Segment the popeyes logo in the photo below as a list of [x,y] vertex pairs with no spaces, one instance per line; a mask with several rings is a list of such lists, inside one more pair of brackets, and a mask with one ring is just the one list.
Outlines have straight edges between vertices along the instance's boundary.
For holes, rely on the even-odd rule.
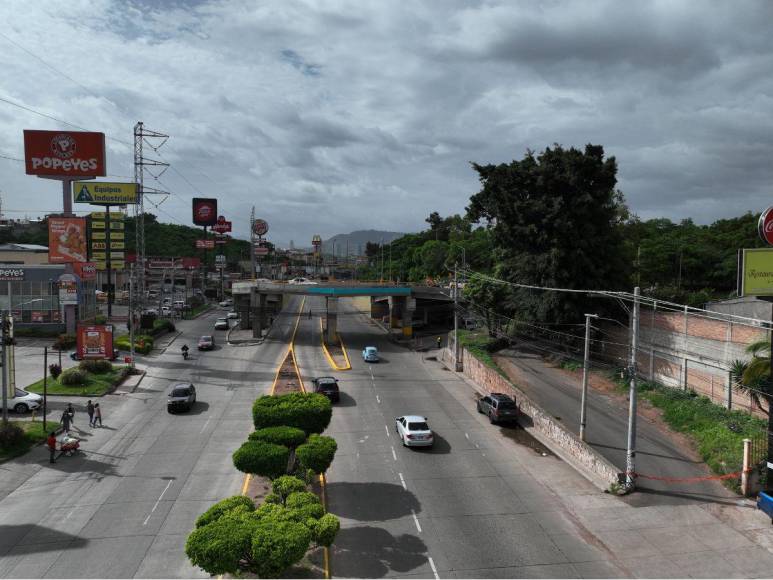
[[761,239],[769,245],[773,245],[773,205],[764,211],[761,215],[758,222],[758,233]]
[[82,177],[105,176],[105,146],[103,133],[68,131],[48,131],[24,130],[25,157],[26,173],[33,175],[48,175]]

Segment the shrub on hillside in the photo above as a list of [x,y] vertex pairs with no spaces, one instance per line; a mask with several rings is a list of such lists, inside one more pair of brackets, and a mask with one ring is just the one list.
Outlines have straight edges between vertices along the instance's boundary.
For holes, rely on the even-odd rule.
[[333,438],[325,436],[311,435],[307,441],[296,449],[296,455],[303,469],[310,469],[319,474],[323,473],[328,469],[334,458],[337,448],[337,443]]
[[281,426],[289,426],[304,430],[307,434],[312,433],[321,433],[328,425],[332,416],[332,406],[330,401],[326,396],[315,393],[291,393],[286,395],[276,396],[263,396],[257,399],[253,405],[253,419],[255,427],[258,430],[268,427]]
[[251,440],[256,440],[285,446],[291,449],[295,448],[306,441],[307,436],[304,430],[294,427],[280,426],[268,427],[250,433],[248,437]]
[[60,384],[67,386],[79,386],[84,385],[88,377],[87,372],[77,367],[73,367],[62,372],[59,379]]
[[216,521],[225,515],[236,513],[250,512],[255,510],[255,506],[252,500],[248,497],[239,495],[240,496],[232,496],[216,503],[196,519],[195,526],[198,528]]
[[271,479],[275,479],[286,473],[290,452],[288,448],[283,446],[264,442],[248,440],[238,449],[233,454],[233,462],[236,468],[245,473],[250,473],[267,477]]
[[97,360],[84,360],[79,363],[79,368],[84,371],[96,374],[103,374],[112,371],[113,367],[112,362],[102,359]]

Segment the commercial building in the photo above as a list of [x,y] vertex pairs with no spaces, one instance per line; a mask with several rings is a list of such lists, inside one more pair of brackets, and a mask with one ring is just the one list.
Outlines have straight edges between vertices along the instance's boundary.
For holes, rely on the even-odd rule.
[[48,248],[45,246],[33,244],[9,243],[4,244],[0,244],[0,263],[7,264],[23,264],[27,265],[44,264],[48,264]]

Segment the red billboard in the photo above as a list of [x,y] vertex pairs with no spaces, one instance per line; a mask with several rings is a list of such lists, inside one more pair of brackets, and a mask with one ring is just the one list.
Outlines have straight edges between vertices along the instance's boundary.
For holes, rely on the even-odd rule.
[[113,350],[113,325],[94,325],[92,326],[77,326],[77,351],[80,358],[85,359],[89,359],[112,358]]
[[212,226],[212,230],[218,233],[223,234],[232,231],[232,222],[225,219],[222,215],[218,217],[216,224]]
[[83,281],[90,280],[94,280],[96,277],[96,268],[94,262],[77,262],[73,264],[73,269],[76,275],[78,275]]
[[49,263],[62,263],[87,262],[87,251],[86,218],[80,218],[48,217],[49,235]]
[[196,248],[199,249],[213,249],[215,245],[215,241],[213,240],[196,240]]
[[101,132],[24,130],[25,163],[27,175],[41,175],[85,177],[105,176],[105,136]]
[[214,226],[217,222],[217,199],[213,198],[193,198],[193,224],[201,226]]

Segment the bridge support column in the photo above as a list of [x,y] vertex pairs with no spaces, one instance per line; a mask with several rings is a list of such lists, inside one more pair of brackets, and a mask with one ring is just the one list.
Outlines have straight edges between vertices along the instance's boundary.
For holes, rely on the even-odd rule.
[[414,312],[416,308],[416,302],[415,298],[409,297],[404,297],[404,306],[402,314],[402,328],[403,336],[407,337],[411,337],[413,333],[412,321]]
[[338,297],[326,297],[326,318],[325,339],[328,344],[338,344],[337,329],[337,315]]
[[267,327],[266,320],[266,314],[267,295],[263,293],[258,293],[255,306],[258,307],[253,310],[256,322],[252,327],[253,333],[253,338],[261,338],[262,336],[263,329]]
[[251,309],[253,293],[251,291],[250,295],[243,294],[234,296],[234,311],[238,313],[240,318],[240,329],[248,329],[252,328]]
[[399,328],[402,321],[403,312],[405,309],[405,296],[389,296],[389,328],[394,329]]

